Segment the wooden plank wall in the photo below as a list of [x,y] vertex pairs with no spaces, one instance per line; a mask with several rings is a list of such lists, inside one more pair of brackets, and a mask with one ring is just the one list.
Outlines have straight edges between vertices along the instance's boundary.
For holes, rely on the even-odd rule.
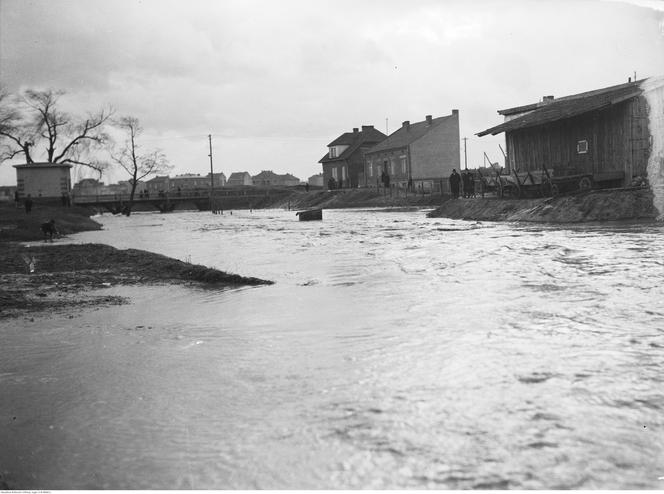
[[[650,143],[647,119],[647,105],[644,98],[640,97],[613,106],[609,108],[551,124],[508,132],[506,138],[508,172],[515,168],[518,172],[542,170],[543,166],[558,175],[581,173],[599,173],[623,171],[630,182],[632,176],[645,175]],[[580,139],[588,141],[588,152],[584,154],[577,153],[577,143]]]

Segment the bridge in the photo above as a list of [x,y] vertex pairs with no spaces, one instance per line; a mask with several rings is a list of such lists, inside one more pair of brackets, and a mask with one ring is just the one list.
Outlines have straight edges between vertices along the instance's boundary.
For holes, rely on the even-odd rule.
[[[292,188],[248,187],[235,189],[219,189],[215,190],[211,201],[209,191],[198,190],[163,193],[152,195],[135,194],[131,209],[143,211],[156,210],[163,212],[169,212],[178,209],[187,209],[210,210],[211,208],[216,210],[229,209],[257,208],[261,207],[261,202],[265,204],[281,197],[285,198],[298,189]],[[112,214],[129,213],[130,194],[111,194],[107,195],[76,195],[72,201],[75,205],[110,211]]]

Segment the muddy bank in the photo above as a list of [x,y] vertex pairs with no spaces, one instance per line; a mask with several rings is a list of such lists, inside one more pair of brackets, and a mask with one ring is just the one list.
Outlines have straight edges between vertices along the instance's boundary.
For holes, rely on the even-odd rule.
[[299,192],[294,193],[287,197],[281,198],[271,204],[270,207],[277,208],[288,208],[298,210],[314,208],[332,209],[375,207],[418,207],[437,206],[441,204],[441,194],[420,194],[399,192],[393,191],[391,195],[375,189],[342,189],[344,190]]
[[87,307],[128,303],[127,299],[120,296],[97,295],[93,290],[118,285],[155,284],[164,283],[195,284],[213,289],[268,284],[272,282],[255,278],[248,278],[197,265],[187,263],[161,255],[135,249],[121,250],[101,244],[65,245],[42,244],[30,246],[5,243],[0,251],[0,317],[18,316],[40,310],[77,310]]
[[85,231],[98,230],[102,228],[100,224],[90,218],[91,211],[85,208],[77,207],[66,207],[42,204],[36,201],[30,213],[26,213],[23,208],[16,208],[13,203],[0,203],[0,242],[17,241],[28,241],[44,239],[40,228],[41,224],[53,219],[59,234],[66,235]]
[[456,219],[487,221],[512,221],[535,222],[567,223],[628,220],[655,220],[659,214],[653,203],[653,195],[649,188],[638,188],[634,189],[621,189],[601,190],[541,199],[515,199],[481,198],[448,200],[435,210],[428,214],[429,217],[444,217]]

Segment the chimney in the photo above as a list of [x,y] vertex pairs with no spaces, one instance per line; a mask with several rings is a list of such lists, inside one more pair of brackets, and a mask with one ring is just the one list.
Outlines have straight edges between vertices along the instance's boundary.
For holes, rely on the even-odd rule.
[[429,126],[432,122],[432,115],[426,115],[426,121]]
[[547,96],[543,96],[542,101],[545,105],[546,104],[550,103],[554,101],[554,97],[553,95],[549,95]]
[[375,127],[372,125],[362,125],[362,131],[365,131],[373,129]]
[[402,127],[406,129],[407,130],[408,130],[410,125],[410,121],[405,121],[402,123]]
[[359,131],[359,129],[357,128],[353,128],[353,133],[358,133]]
[[452,115],[457,115],[458,117],[459,111],[458,109],[457,109],[452,109]]

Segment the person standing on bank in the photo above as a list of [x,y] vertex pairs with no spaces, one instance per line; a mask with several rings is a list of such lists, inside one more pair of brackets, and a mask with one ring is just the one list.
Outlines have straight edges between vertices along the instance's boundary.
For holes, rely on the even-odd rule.
[[28,194],[24,202],[24,206],[25,208],[26,214],[29,214],[31,211],[33,204],[33,202],[30,194]]
[[449,178],[449,182],[452,195],[454,199],[459,199],[459,193],[461,178],[459,174],[457,173],[456,169],[453,169],[452,173]]
[[472,176],[467,169],[462,175],[463,187],[463,198],[471,198],[472,194],[473,183]]

